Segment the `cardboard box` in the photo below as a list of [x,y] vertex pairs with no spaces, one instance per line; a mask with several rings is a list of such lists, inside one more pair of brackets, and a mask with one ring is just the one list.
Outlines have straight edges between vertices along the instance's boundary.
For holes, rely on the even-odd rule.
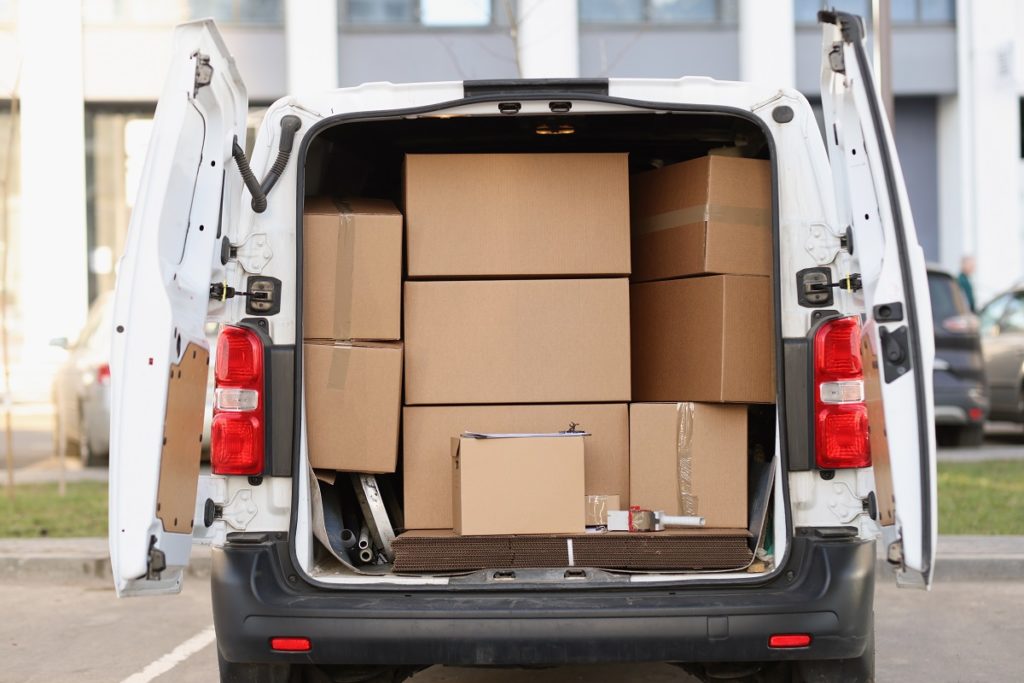
[[407,222],[408,274],[409,278],[582,275],[628,275],[630,267],[629,242],[629,211],[627,155],[623,153],[453,154],[407,155],[405,170],[405,210]]
[[461,535],[544,534],[584,532],[584,508],[581,504],[584,488],[584,435],[547,435],[543,436],[497,438],[451,438],[454,531]]
[[626,279],[567,279],[559,280],[514,280],[409,282],[405,283],[406,391],[406,405],[442,404],[622,402],[630,399],[629,294]]
[[596,526],[603,526],[607,525],[607,517],[609,511],[623,510],[619,495],[587,495],[585,498],[585,523],[587,527]]
[[631,311],[633,379],[633,398],[637,401],[690,401],[756,403],[773,403],[775,399],[774,373],[775,365],[773,302],[770,278],[747,276],[710,276],[631,285]]
[[633,281],[649,281],[699,274],[727,274],[770,275],[772,270],[771,205],[770,165],[768,161],[721,156],[708,156],[633,175],[630,182]]
[[694,403],[635,403],[630,405],[630,502],[644,509],[664,511],[670,515],[693,514],[705,517],[707,528],[746,528],[748,524],[747,461],[747,406]]
[[402,370],[402,348],[400,343],[304,343],[303,348],[307,442],[311,467],[343,471],[371,473],[389,473],[395,471],[398,447]]
[[451,439],[465,432],[490,433],[550,433],[565,430],[573,423],[591,435],[584,438],[585,460],[585,494],[614,494],[628,504],[629,485],[628,412],[626,404],[416,406],[403,409],[403,446],[404,519],[406,527],[416,529],[452,529]]
[[305,339],[399,340],[401,335],[402,216],[390,202],[370,199],[336,199],[320,197],[306,200],[303,229],[303,335]]

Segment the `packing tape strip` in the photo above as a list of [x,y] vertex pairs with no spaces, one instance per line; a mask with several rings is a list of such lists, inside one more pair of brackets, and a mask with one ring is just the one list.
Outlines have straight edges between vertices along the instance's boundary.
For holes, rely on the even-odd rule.
[[574,558],[573,541],[571,538],[566,539],[568,562],[568,567],[574,567],[575,565]]
[[336,352],[332,354],[327,381],[328,387],[334,389],[345,389],[351,356],[355,347],[347,345],[337,345],[332,347],[328,347]]
[[335,312],[333,329],[334,339],[347,339],[351,337],[352,312],[354,292],[355,242],[356,237],[351,205],[344,201],[337,200],[341,224],[338,231],[336,243],[336,271],[333,307]]
[[677,403],[677,437],[676,448],[679,485],[680,514],[684,516],[698,516],[699,500],[693,493],[693,454],[692,450],[694,408],[692,402]]
[[633,235],[639,236],[683,226],[712,221],[727,223],[771,227],[771,209],[710,204],[710,205],[701,204],[658,214],[633,222]]

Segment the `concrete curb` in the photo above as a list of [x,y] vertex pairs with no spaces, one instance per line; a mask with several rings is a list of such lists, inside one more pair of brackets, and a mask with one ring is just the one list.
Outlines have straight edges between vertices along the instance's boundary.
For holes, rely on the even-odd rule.
[[[69,581],[91,578],[112,580],[106,538],[86,539],[0,539],[0,581]],[[1018,581],[1024,579],[1024,536],[942,536],[940,540],[935,580],[941,582],[968,581]],[[210,548],[197,545],[193,550],[187,577],[204,578],[209,577],[211,566]],[[876,567],[879,581],[887,580],[894,569],[880,556]]]

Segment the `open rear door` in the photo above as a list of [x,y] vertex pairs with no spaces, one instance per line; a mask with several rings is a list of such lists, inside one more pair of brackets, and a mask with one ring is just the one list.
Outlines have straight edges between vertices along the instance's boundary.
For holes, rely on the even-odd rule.
[[823,25],[821,92],[828,144],[840,222],[852,229],[853,258],[859,268],[863,289],[865,366],[877,364],[877,386],[866,388],[871,415],[871,394],[876,396],[877,417],[871,416],[872,452],[883,537],[889,561],[899,566],[898,583],[926,587],[931,584],[936,538],[935,438],[932,384],[934,340],[925,261],[913,223],[903,177],[888,122],[872,77],[864,42],[864,26],[859,17],[841,12],[821,12],[818,19]]
[[212,283],[222,281],[219,256],[222,233],[236,219],[242,182],[234,169],[226,173],[235,136],[244,144],[247,103],[246,88],[212,20],[179,25],[175,33],[172,64],[159,102],[116,287],[111,365],[112,389],[110,469],[109,536],[113,575],[118,596],[179,592],[190,554],[194,520],[210,349],[204,331]]

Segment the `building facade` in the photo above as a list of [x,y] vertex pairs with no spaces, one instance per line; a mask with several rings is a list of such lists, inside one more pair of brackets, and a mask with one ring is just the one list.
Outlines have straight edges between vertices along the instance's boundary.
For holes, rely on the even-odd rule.
[[[817,108],[821,33],[814,18],[826,3],[871,18],[874,0],[530,0],[49,0],[0,0],[0,176],[4,190],[6,293],[15,397],[36,397],[48,390],[48,375],[58,354],[46,344],[53,337],[75,337],[92,299],[113,285],[148,138],[153,109],[168,65],[174,23],[211,15],[217,20],[247,84],[255,125],[260,109],[284,94],[363,83],[558,76],[607,77],[676,77],[686,75],[768,81],[801,90]],[[925,257],[955,270],[963,254],[977,256],[976,288],[983,300],[1023,276],[1021,202],[1024,194],[1021,135],[1024,52],[1017,47],[1024,34],[1024,0],[890,0],[892,28],[891,77],[895,100],[895,136]]]

